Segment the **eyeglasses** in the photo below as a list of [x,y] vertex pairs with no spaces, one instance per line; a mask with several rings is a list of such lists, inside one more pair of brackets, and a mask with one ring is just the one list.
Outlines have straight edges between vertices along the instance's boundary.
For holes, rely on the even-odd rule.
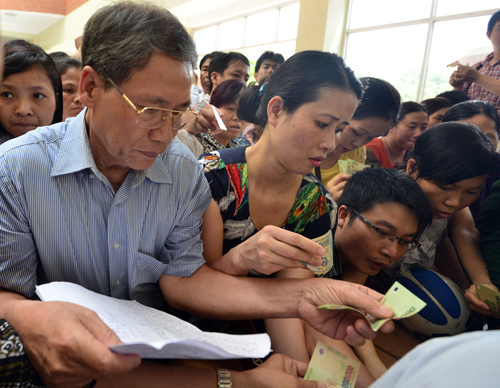
[[158,128],[163,125],[168,118],[172,118],[172,128],[175,130],[180,130],[190,125],[197,116],[196,112],[190,107],[185,111],[178,111],[161,108],[151,107],[145,107],[141,109],[137,108],[117,85],[108,76],[107,79],[118,91],[125,100],[136,112],[138,114],[137,125],[146,129],[153,129]]
[[365,223],[371,228],[376,231],[378,235],[381,240],[386,240],[392,243],[392,242],[397,241],[399,247],[406,248],[407,251],[411,251],[416,249],[421,245],[416,241],[403,239],[390,232],[376,226],[351,207],[348,207],[349,210],[361,220]]

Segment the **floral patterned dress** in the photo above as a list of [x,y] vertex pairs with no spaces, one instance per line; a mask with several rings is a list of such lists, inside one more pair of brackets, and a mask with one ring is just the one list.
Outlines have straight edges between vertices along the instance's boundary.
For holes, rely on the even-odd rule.
[[[219,207],[223,219],[224,231],[223,250],[224,254],[258,232],[250,217],[249,205],[247,164],[245,154],[246,146],[212,152],[201,156],[199,161],[204,167],[205,175],[210,185],[213,197]],[[333,231],[336,224],[337,206],[330,194],[320,182],[311,173],[304,176],[294,204],[286,221],[282,226],[283,229],[295,232],[311,239],[319,238]],[[333,245],[333,236],[331,240],[332,250],[334,254],[332,269],[324,276],[331,277],[338,277],[341,273],[341,265]],[[268,276],[251,270],[250,275],[264,277]]]

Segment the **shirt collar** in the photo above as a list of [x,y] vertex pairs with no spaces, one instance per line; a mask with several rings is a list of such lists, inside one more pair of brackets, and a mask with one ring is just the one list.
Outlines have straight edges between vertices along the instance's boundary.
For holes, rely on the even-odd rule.
[[482,61],[480,62],[484,65],[495,66],[500,62],[500,60],[496,62],[493,64],[490,63],[494,55],[494,52],[492,52]]
[[[65,135],[62,140],[60,149],[53,166],[51,173],[51,177],[68,174],[83,170],[90,168],[98,176],[103,174],[98,169],[93,158],[91,147],[86,128],[85,117],[88,108],[85,108],[75,119],[65,123],[67,127]],[[131,170],[129,175],[133,174],[132,181],[132,187],[136,187],[143,182],[145,177],[156,183],[172,183],[172,178],[163,160],[165,152],[166,154],[173,143],[171,142],[164,153],[158,156],[153,164],[149,169],[141,171]]]
[[51,177],[68,174],[83,170],[89,168],[96,167],[93,159],[88,136],[86,131],[85,116],[87,109],[84,109],[75,119],[65,122],[66,131],[61,143],[61,145],[53,166],[51,173]]

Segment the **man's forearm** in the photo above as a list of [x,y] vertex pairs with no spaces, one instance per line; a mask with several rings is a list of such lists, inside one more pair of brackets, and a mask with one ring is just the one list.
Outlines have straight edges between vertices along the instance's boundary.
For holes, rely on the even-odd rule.
[[302,279],[263,279],[235,277],[214,270],[205,265],[190,277],[185,278],[164,276],[160,279],[160,285],[167,301],[172,307],[210,318],[233,320],[240,319],[287,318],[298,316],[298,302],[304,295],[304,289],[298,286]]
[[31,302],[21,295],[7,290],[0,288],[0,317],[4,318],[9,322],[14,325],[14,323],[18,318],[20,311],[22,311],[22,306]]
[[480,283],[482,284],[491,283],[481,251],[478,244],[479,238],[479,234],[474,234],[466,230],[458,233],[454,240],[458,255],[467,274],[473,283]]

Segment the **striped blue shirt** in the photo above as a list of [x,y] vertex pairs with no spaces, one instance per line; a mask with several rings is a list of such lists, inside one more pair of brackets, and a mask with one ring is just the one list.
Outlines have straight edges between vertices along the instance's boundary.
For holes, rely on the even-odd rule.
[[201,167],[188,149],[177,140],[172,141],[164,153],[158,156],[152,167],[144,171],[131,170],[116,194],[107,178],[96,168],[86,130],[84,110],[78,117],[51,126],[39,128],[0,146],[0,286],[28,297],[33,296],[36,284],[54,281],[66,281],[76,283],[96,292],[122,299],[133,299],[150,306],[158,306],[163,299],[157,283],[161,275],[189,276],[204,264],[202,243],[200,238],[202,217],[212,197]]

